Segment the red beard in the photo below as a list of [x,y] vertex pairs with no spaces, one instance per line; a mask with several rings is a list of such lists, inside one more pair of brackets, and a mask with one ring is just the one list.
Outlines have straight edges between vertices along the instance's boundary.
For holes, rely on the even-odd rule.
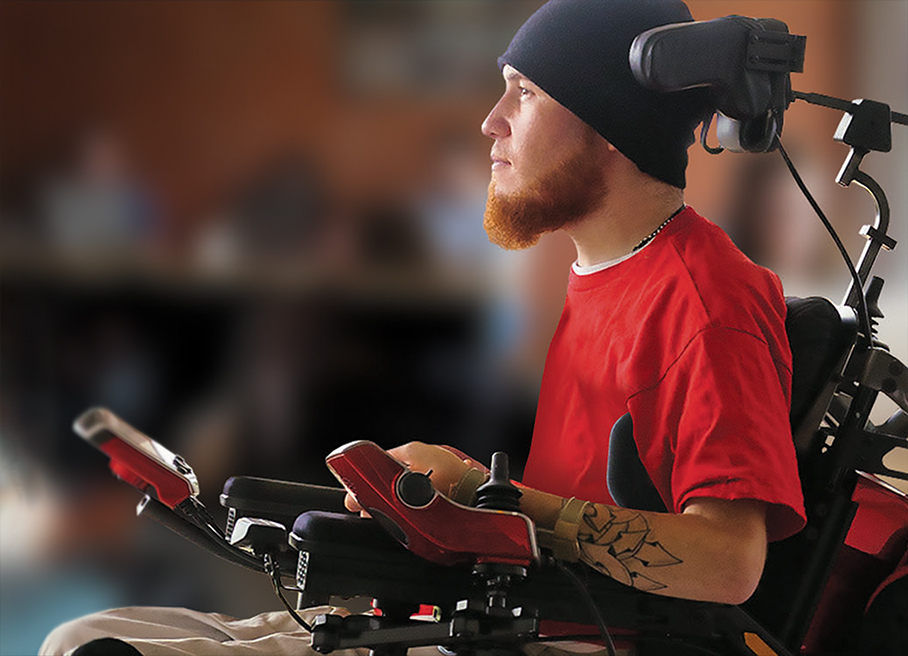
[[490,185],[484,220],[484,227],[491,242],[508,250],[519,250],[535,245],[543,234],[556,231],[578,221],[600,203],[607,193],[602,180],[601,170],[590,148],[583,148],[569,160],[555,167],[526,189],[507,195],[496,194],[494,178]]

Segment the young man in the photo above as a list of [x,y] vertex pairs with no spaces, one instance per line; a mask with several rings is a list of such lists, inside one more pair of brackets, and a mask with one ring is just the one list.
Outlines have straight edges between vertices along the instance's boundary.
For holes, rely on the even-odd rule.
[[[580,560],[628,585],[666,595],[731,603],[747,600],[760,578],[768,540],[785,538],[804,525],[803,510],[788,417],[791,365],[784,327],[785,305],[777,278],[749,262],[718,229],[684,205],[686,153],[706,106],[700,91],[661,95],[646,91],[633,80],[627,55],[633,37],[649,28],[692,19],[681,0],[551,0],[522,27],[500,60],[506,91],[482,125],[492,140],[492,175],[485,224],[491,240],[509,249],[530,246],[546,231],[566,230],[578,248],[564,310],[547,359],[521,504],[560,556]],[[295,653],[309,644],[306,634],[283,612],[240,620],[179,609],[131,608],[99,614],[64,625],[49,636],[41,653],[54,654],[108,635],[124,640],[145,655]],[[640,457],[669,512],[627,510],[614,506],[606,484],[609,433],[616,420],[629,411]],[[412,443],[391,451],[414,470],[429,472],[437,489],[467,499],[481,478],[472,461],[442,446]],[[110,643],[94,643],[104,654]]]
[[[719,229],[684,205],[686,150],[706,107],[701,90],[662,95],[648,92],[634,81],[626,55],[634,36],[656,25],[691,20],[683,2],[553,0],[530,17],[499,61],[507,88],[483,124],[483,132],[492,139],[492,178],[485,222],[490,239],[509,249],[532,245],[544,231],[565,230],[577,246],[577,260],[571,272],[566,303],[546,363],[520,507],[545,531],[560,525],[561,549],[626,584],[665,595],[737,604],[751,596],[761,576],[768,541],[793,535],[805,522],[789,422],[791,358],[784,329],[785,304],[778,278],[748,261]],[[629,411],[641,460],[669,512],[636,512],[615,507],[605,484],[610,428]],[[391,451],[416,470],[429,471],[438,490],[455,488],[471,464],[440,447],[412,443]]]

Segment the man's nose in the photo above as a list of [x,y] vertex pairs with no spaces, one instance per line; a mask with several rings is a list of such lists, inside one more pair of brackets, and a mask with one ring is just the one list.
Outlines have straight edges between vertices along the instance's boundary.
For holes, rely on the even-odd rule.
[[501,111],[501,101],[499,101],[492,109],[482,123],[481,128],[482,134],[493,139],[497,139],[507,135],[509,132],[509,126]]

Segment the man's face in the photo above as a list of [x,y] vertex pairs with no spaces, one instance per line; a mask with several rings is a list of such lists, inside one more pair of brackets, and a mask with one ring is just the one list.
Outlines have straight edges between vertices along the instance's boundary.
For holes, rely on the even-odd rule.
[[541,234],[562,228],[579,219],[603,199],[606,191],[603,184],[601,155],[605,142],[595,131],[512,67],[506,65],[503,70],[506,87],[504,93],[483,123],[482,132],[495,140],[491,153],[492,171],[485,221],[485,227],[493,243],[511,249],[532,246]]

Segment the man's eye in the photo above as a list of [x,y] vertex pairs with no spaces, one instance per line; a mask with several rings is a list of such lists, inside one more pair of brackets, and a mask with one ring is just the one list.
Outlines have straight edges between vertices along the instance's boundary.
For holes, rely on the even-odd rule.
[[527,88],[523,87],[519,87],[519,95],[522,97],[528,97],[533,95],[533,92]]

